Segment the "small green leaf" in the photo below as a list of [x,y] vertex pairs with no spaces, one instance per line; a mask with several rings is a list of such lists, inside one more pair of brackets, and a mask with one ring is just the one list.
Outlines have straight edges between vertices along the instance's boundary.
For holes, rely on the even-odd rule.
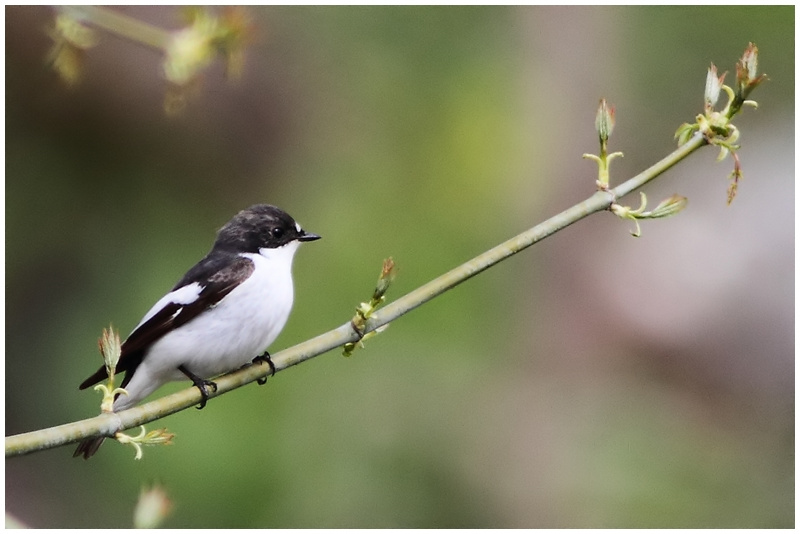
[[676,132],[674,137],[678,139],[678,145],[681,146],[688,142],[691,137],[696,130],[696,125],[685,123],[680,126]]
[[678,195],[674,195],[660,202],[655,209],[649,213],[649,218],[662,218],[671,216],[676,214],[683,210],[688,203],[688,198]]

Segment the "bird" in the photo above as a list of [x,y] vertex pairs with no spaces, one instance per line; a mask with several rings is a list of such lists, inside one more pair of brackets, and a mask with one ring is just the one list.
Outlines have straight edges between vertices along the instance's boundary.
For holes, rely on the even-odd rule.
[[[133,406],[167,382],[188,379],[201,391],[200,409],[205,406],[211,388],[216,392],[216,385],[211,379],[253,362],[266,361],[275,372],[266,350],[280,333],[288,319],[294,300],[292,269],[293,258],[301,243],[318,240],[321,236],[304,230],[288,213],[273,205],[257,204],[239,212],[219,230],[210,252],[188,271],[169,292],[153,305],[123,343],[116,371],[125,375],[121,385],[128,393],[117,395],[112,408],[116,412]],[[92,437],[81,441],[73,456],[87,459],[96,453],[105,437]],[[78,386],[83,390],[104,380],[108,376],[103,366]]]

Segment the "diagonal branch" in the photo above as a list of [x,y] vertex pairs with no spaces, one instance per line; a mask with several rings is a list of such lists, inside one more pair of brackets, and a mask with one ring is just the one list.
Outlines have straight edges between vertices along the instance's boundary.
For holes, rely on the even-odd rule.
[[[364,333],[371,332],[403,315],[492,266],[574,223],[600,211],[608,210],[613,202],[656,178],[709,142],[699,131],[673,152],[657,163],[613,189],[597,191],[592,196],[526,231],[504,242],[414,290],[372,314],[365,326]],[[93,436],[112,436],[117,432],[151,422],[196,405],[200,400],[200,393],[194,386],[145,404],[115,413],[102,414],[96,417],[55,427],[6,437],[6,457],[22,455],[68,444]],[[277,372],[310,359],[349,342],[357,342],[360,337],[349,322],[337,328],[275,354],[271,358]],[[209,392],[210,399],[267,376],[271,369],[265,365],[252,365],[214,380],[218,387],[217,392]]]

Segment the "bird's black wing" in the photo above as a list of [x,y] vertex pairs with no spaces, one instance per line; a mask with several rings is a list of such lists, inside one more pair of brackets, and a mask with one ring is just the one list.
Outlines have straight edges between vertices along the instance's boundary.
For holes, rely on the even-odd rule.
[[[218,303],[251,275],[255,267],[250,259],[236,255],[209,255],[196,265],[176,284],[171,293],[195,283],[199,284],[200,290],[196,298],[187,304],[168,301],[146,321],[139,325],[130,335],[122,345],[120,358],[116,369],[119,373],[127,371],[121,386],[125,387],[143,358],[146,351],[152,344],[169,332],[185,324]],[[106,375],[105,367],[101,367],[95,373],[80,384],[79,389],[85,389],[105,379]]]

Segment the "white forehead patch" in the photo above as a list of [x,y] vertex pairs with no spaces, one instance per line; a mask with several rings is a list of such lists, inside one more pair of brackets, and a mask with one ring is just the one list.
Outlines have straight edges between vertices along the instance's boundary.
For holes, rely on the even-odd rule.
[[302,229],[299,223],[297,221],[295,224],[297,232],[302,232]]

